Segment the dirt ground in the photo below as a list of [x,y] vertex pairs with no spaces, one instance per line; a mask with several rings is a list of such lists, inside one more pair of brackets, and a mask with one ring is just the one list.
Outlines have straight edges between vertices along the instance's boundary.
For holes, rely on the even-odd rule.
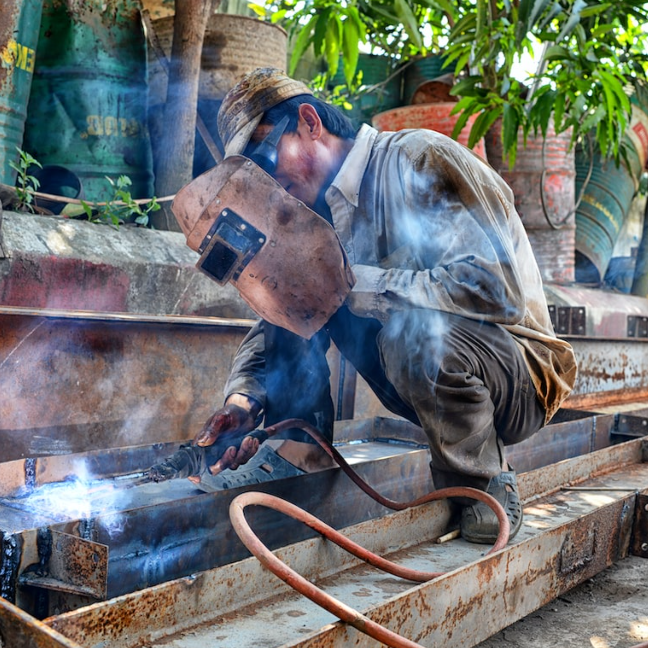
[[566,593],[554,601],[481,643],[478,648],[629,648],[648,641],[648,559],[630,556]]

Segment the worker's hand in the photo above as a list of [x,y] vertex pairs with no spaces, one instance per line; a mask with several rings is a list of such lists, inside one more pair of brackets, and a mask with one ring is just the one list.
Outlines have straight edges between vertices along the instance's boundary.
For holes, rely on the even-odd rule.
[[234,470],[246,463],[256,454],[259,448],[259,440],[254,437],[245,437],[241,443],[240,448],[233,447],[229,447],[218,461],[213,465],[208,467],[209,471],[212,475],[216,475],[227,468]]
[[[194,443],[199,446],[211,446],[221,435],[246,433],[255,429],[255,422],[261,407],[257,402],[243,395],[233,394],[228,400],[224,407],[216,411],[207,421],[194,439]],[[235,446],[228,447],[215,464],[208,466],[209,472],[215,475],[227,468],[235,469],[247,462],[257,452],[259,445],[258,439],[252,438],[244,438],[238,450]],[[200,476],[188,477],[195,483],[200,482]]]
[[227,404],[222,408],[218,409],[206,422],[194,439],[195,444],[199,446],[209,446],[215,443],[218,437],[226,433],[233,433],[248,432],[253,430],[255,426],[255,416],[251,413],[253,412],[234,404]]

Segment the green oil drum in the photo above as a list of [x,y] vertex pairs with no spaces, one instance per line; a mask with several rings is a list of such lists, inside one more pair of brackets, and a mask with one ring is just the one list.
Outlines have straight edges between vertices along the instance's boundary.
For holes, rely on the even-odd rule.
[[43,11],[32,88],[25,129],[25,144],[31,154],[42,164],[63,166],[74,172],[81,180],[85,198],[91,201],[107,200],[113,195],[107,176],[115,180],[123,174],[132,180],[131,194],[135,199],[153,196],[152,154],[146,122],[147,89],[146,80],[146,45],[137,0],[43,0]]
[[[390,57],[374,54],[360,53],[358,61],[357,72],[362,72],[362,83],[363,89],[358,96],[349,100],[353,107],[350,111],[346,111],[347,116],[357,125],[364,123],[371,123],[372,117],[376,114],[399,106],[401,101],[401,74],[394,70]],[[331,88],[346,84],[343,71],[343,63],[341,58],[338,69],[329,82]]]
[[17,162],[19,158],[17,148],[22,148],[26,115],[33,75],[41,18],[42,0],[2,0],[2,8],[0,12],[0,182],[11,186],[15,184],[16,173],[10,166],[11,161]]

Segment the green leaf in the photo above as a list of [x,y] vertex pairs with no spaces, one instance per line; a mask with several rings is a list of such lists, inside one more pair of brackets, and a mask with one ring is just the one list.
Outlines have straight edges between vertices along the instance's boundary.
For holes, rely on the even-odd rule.
[[468,111],[463,111],[459,116],[453,128],[451,135],[453,139],[457,140],[460,134],[465,127],[471,115]]
[[448,16],[454,19],[457,15],[457,9],[456,5],[452,3],[448,0],[422,0],[426,5],[432,8],[444,13]]
[[599,73],[603,81],[607,83],[618,99],[620,104],[623,109],[629,112],[631,108],[630,101],[624,90],[621,82],[612,74],[605,70],[601,69]]
[[602,119],[604,119],[606,115],[606,110],[604,106],[599,104],[596,109],[583,120],[581,127],[583,131],[589,131],[598,126]]
[[313,48],[316,56],[320,56],[323,52],[325,35],[329,20],[329,16],[333,8],[329,7],[322,11],[316,22],[313,37]]
[[574,0],[574,2],[571,13],[567,21],[563,27],[557,38],[557,42],[561,41],[564,38],[569,35],[580,21],[580,13],[587,5],[585,0]]
[[548,125],[553,112],[557,94],[555,90],[546,89],[540,96],[537,96],[531,110],[530,119],[531,124],[535,129],[540,128],[543,136],[546,136]]
[[493,124],[501,114],[501,108],[497,107],[486,112],[482,112],[477,118],[472,126],[468,141],[468,147],[473,148],[485,135]]
[[591,5],[581,10],[581,18],[588,18],[599,14],[604,12],[608,10],[613,5],[610,3],[601,3],[597,5]]
[[328,71],[329,77],[333,77],[337,72],[339,64],[340,52],[341,30],[341,21],[337,15],[333,15],[328,22],[325,39],[325,54],[328,66]]
[[417,20],[411,9],[405,0],[395,0],[394,7],[398,17],[405,29],[409,37],[418,49],[424,47]]
[[251,3],[247,5],[255,14],[261,18],[265,18],[266,14],[266,10],[265,6],[256,4],[255,3]]
[[450,91],[451,96],[473,96],[478,94],[476,85],[481,81],[481,77],[476,75],[474,76],[469,76],[461,80],[454,84]]
[[343,22],[343,37],[342,41],[343,61],[344,74],[347,85],[352,88],[359,56],[359,37],[356,25],[354,21],[348,19]]
[[286,10],[280,10],[272,14],[271,18],[271,22],[272,24],[276,24],[283,20],[287,14]]
[[560,60],[571,59],[572,56],[568,49],[559,45],[554,45],[549,47],[548,47],[544,55],[544,60],[549,61],[556,60]]
[[349,6],[347,10],[348,16],[355,22],[357,29],[359,42],[366,43],[367,31],[367,27],[360,16],[358,9],[354,6]]
[[289,66],[289,73],[290,75],[294,74],[296,67],[302,56],[311,42],[314,23],[317,19],[314,15],[301,29],[293,47],[293,51],[291,55]]
[[508,155],[517,146],[518,132],[520,124],[520,120],[518,112],[510,103],[505,103],[503,108],[502,117],[502,142],[504,153]]
[[85,201],[81,199],[81,205],[88,219],[92,219],[92,209],[89,204]]

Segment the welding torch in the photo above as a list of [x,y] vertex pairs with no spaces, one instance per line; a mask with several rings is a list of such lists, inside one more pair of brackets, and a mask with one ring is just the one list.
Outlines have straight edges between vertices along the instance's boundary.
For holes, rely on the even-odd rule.
[[215,464],[223,455],[228,448],[233,447],[239,449],[244,439],[248,437],[257,438],[260,444],[269,438],[270,434],[267,430],[260,429],[252,432],[236,433],[237,432],[222,433],[211,446],[199,446],[193,442],[181,445],[175,453],[160,463],[153,466],[148,470],[147,481],[156,483],[174,479],[200,475],[207,471],[209,466]]

